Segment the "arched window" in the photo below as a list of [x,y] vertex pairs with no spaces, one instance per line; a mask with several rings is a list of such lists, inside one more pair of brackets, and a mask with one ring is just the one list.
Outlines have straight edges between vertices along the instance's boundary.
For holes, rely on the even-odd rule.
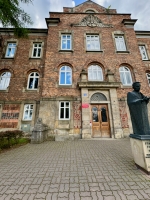
[[96,93],[92,95],[90,101],[107,101],[107,99],[105,95],[101,93]]
[[100,66],[96,65],[91,65],[88,69],[88,80],[93,81],[103,81],[103,77],[102,68]]
[[93,10],[86,10],[86,13],[95,13],[95,11]]
[[120,76],[121,81],[123,85],[132,85],[132,79],[130,70],[126,67],[123,66],[119,68]]
[[40,75],[36,72],[33,72],[29,74],[28,81],[27,89],[29,89],[33,90],[38,88],[39,76]]
[[60,68],[59,85],[60,84],[61,85],[71,85],[72,83],[72,69],[68,66],[64,66]]
[[1,74],[0,79],[0,90],[6,90],[9,85],[10,81],[11,73],[9,72],[5,72]]

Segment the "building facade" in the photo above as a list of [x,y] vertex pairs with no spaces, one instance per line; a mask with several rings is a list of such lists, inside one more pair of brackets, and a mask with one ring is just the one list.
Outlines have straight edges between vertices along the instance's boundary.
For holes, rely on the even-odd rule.
[[137,19],[131,19],[131,15],[119,13],[114,9],[107,9],[89,0],[73,8],[64,8],[62,12],[50,12],[50,18],[46,18],[47,29],[30,29],[29,39],[19,39],[14,37],[12,29],[0,29],[1,36],[0,41],[1,60],[0,61],[0,117],[0,130],[14,128],[21,129],[27,132],[31,131],[38,117],[49,127],[49,135],[54,135],[59,138],[60,137],[88,138],[95,137],[119,138],[126,137],[132,132],[132,127],[126,99],[127,93],[132,90],[132,83],[135,81],[140,81],[142,86],[141,91],[147,96],[150,91],[150,31],[134,31],[134,25]]

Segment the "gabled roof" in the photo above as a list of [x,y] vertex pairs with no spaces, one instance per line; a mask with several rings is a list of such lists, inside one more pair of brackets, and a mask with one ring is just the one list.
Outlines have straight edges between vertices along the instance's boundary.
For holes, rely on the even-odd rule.
[[93,2],[91,3],[95,4],[103,9],[107,9],[106,8],[90,0],[88,0],[74,7],[75,8],[80,6],[84,4],[87,4],[87,2]]
[[114,9],[106,8],[98,4],[91,0],[88,0],[76,6],[71,8],[72,7],[68,8],[70,7],[65,7],[64,6],[63,11],[66,12],[81,13],[86,11],[87,10],[92,10],[96,12],[97,13],[109,13],[107,12],[112,13],[116,13],[116,10]]

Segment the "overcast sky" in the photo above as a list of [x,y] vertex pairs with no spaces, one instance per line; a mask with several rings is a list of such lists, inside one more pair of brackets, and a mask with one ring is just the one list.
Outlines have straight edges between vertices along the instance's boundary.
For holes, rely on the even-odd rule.
[[[97,3],[107,8],[111,5],[112,10],[113,9],[117,9],[118,14],[119,13],[132,13],[131,18],[134,19],[138,19],[135,26],[135,30],[146,30],[150,31],[150,0],[93,0],[93,2]],[[73,7],[82,3],[86,1],[87,0],[33,0],[33,4],[25,5],[24,3],[23,6],[24,10],[28,13],[29,13],[34,23],[32,27],[35,28],[46,28],[45,18],[49,18],[49,12],[52,11],[61,12],[63,11],[63,7]]]

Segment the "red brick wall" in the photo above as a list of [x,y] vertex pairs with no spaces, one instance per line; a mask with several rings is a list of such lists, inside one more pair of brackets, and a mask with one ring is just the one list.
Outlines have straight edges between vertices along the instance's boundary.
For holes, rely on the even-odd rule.
[[119,108],[121,121],[121,125],[123,129],[125,128],[129,128],[128,119],[126,107],[126,102],[124,101],[119,101]]
[[[80,73],[83,68],[87,70],[88,66],[92,63],[96,63],[102,66],[104,74],[104,78],[106,81],[106,74],[108,69],[115,73],[115,80],[120,82],[119,67],[122,65],[127,66],[131,71],[133,81],[140,81],[142,84],[142,92],[145,93],[150,92],[145,75],[145,71],[139,50],[136,36],[133,28],[127,28],[122,22],[123,19],[130,19],[130,15],[115,14],[110,15],[104,14],[94,14],[105,24],[112,24],[114,28],[106,28],[96,27],[92,28],[87,26],[83,27],[71,26],[71,24],[78,24],[88,14],[66,13],[65,14],[59,13],[51,13],[51,18],[60,18],[60,22],[57,26],[49,27],[47,42],[47,48],[45,65],[44,78],[43,91],[42,93],[43,97],[62,96],[80,96],[80,92],[77,87],[77,82],[80,81]],[[59,88],[59,69],[64,63],[70,65],[73,70],[73,82],[74,84],[72,88]],[[97,52],[86,52],[84,35],[88,32],[93,33],[100,33],[101,37],[101,44],[103,53]],[[65,30],[71,31],[73,38],[73,52],[59,52],[60,40],[59,36],[59,32],[67,31]],[[115,43],[114,43],[112,35],[114,31],[121,31],[124,33],[126,41],[128,53],[116,53]],[[133,89],[130,87],[124,87],[117,90],[119,98],[126,97],[128,91]],[[85,9],[84,4],[82,7],[83,11]]]
[[[38,35],[29,36],[29,39],[16,39],[18,40],[18,44],[16,54],[14,58],[15,59],[7,59],[3,57],[2,52],[4,49],[4,43],[15,37],[10,35],[9,37],[7,33],[4,35],[2,35],[3,39],[3,45],[0,52],[2,59],[0,59],[0,74],[5,71],[9,71],[11,72],[11,76],[9,88],[9,91],[4,93],[5,92],[0,92],[0,101],[19,101],[29,99],[33,100],[37,100],[40,99],[42,86],[42,81],[44,65],[46,46],[46,36],[42,36]],[[31,41],[35,41],[37,39],[41,39],[44,43],[44,47],[43,58],[41,59],[29,59],[29,51],[31,47]],[[26,90],[27,86],[28,76],[32,69],[38,72],[39,72],[40,76],[39,87],[39,92],[34,92],[36,91],[30,92],[24,91],[24,87]],[[39,67],[43,65],[43,68]]]
[[0,121],[0,128],[17,128],[19,116],[20,109],[20,105],[14,104],[8,104],[10,105],[5,105],[3,106],[2,115]]

